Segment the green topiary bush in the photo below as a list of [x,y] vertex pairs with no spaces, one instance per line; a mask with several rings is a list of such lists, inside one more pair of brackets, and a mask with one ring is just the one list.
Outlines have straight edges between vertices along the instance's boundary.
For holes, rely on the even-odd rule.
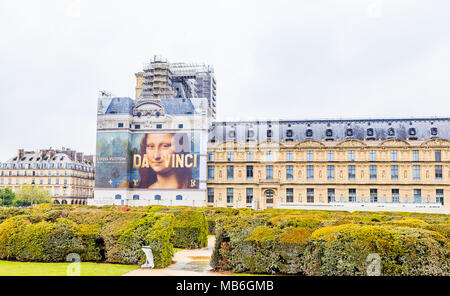
[[175,217],[173,226],[174,234],[172,238],[172,242],[175,247],[179,248],[190,249],[197,248],[206,247],[207,244],[208,226],[206,219],[205,213],[201,211],[191,210],[187,210],[189,209],[174,213],[174,217]]
[[346,224],[321,228],[312,233],[309,245],[305,251],[305,274],[310,275],[366,275],[369,262],[367,260],[369,254],[376,253],[381,257],[381,275],[449,275],[449,248],[445,238],[440,233],[419,229],[386,227],[367,225]]

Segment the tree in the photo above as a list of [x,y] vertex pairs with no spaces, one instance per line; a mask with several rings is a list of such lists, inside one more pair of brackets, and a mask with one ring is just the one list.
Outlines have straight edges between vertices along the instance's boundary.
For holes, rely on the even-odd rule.
[[0,195],[1,201],[0,201],[2,206],[10,206],[12,205],[15,198],[15,193],[9,188],[1,189],[0,187]]
[[51,197],[48,191],[47,191],[42,188],[37,186],[27,185],[23,185],[20,189],[16,196],[15,202],[14,202],[16,206],[29,206],[33,201],[33,204],[46,203],[51,203]]

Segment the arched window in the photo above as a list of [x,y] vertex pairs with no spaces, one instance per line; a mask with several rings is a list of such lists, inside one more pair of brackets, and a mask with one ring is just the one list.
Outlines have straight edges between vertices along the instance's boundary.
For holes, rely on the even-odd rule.
[[121,199],[121,195],[120,194],[116,194],[115,197],[116,200],[120,200]]
[[176,198],[176,200],[182,200],[183,199],[182,195],[177,195]]
[[55,199],[54,204],[60,204],[60,203],[57,199],[56,201]]
[[273,201],[274,191],[270,189],[268,191],[267,189],[265,193],[266,199],[266,203],[273,203]]
[[67,201],[66,200],[62,200],[61,204],[62,203],[63,204],[67,204]]
[[74,204],[74,200],[71,200],[71,204],[73,205]]
[[161,195],[155,195],[154,198],[156,200],[161,200]]

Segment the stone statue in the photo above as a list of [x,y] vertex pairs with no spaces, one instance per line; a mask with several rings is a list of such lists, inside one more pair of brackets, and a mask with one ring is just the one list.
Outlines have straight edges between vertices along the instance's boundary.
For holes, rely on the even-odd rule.
[[146,256],[146,260],[145,264],[141,265],[141,268],[154,268],[154,264],[152,251],[150,247],[151,246],[142,246],[142,249]]

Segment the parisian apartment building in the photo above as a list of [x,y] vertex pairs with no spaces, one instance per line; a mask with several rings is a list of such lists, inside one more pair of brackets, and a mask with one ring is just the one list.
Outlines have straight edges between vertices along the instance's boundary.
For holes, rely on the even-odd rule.
[[[226,207],[264,209],[269,208],[342,210],[357,211],[401,211],[443,213],[450,213],[450,118],[383,118],[361,119],[228,121],[216,121],[216,83],[213,66],[194,63],[172,63],[156,55],[136,76],[136,98],[123,98],[104,93],[100,96],[97,117],[97,159],[103,160],[101,165],[97,160],[96,197],[90,202],[95,205],[112,204],[147,205],[152,204]],[[142,134],[175,133],[197,133],[200,140],[198,153],[201,160],[198,169],[191,174],[200,187],[165,189],[141,186],[140,170],[134,167],[133,157],[142,146]],[[113,149],[114,145],[123,149]]]
[[68,148],[56,149],[49,148],[36,151],[26,151],[23,149],[18,149],[17,154],[4,163],[0,163],[0,188],[11,188],[13,192],[18,193],[23,185],[29,185],[41,188],[45,190],[51,195],[53,203],[58,204],[69,204],[86,205],[88,199],[93,198],[94,188],[94,160],[92,155],[86,155]]

